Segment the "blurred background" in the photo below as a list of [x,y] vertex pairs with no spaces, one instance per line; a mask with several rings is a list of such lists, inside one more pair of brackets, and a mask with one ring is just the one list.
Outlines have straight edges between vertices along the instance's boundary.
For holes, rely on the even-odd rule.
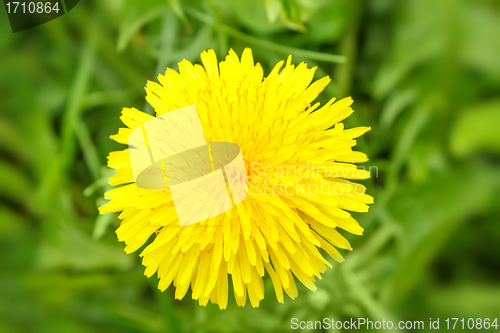
[[[341,0],[214,0],[206,1],[150,0],[144,1],[83,1],[70,12],[42,26],[12,34],[4,8],[0,8],[0,268],[0,332],[247,332],[289,332],[291,318],[309,320],[358,318],[427,321],[431,318],[491,318],[500,317],[500,129],[500,2],[493,0],[383,0],[363,1]],[[363,182],[376,200],[369,213],[355,215],[366,230],[363,236],[348,236],[355,250],[343,253],[347,261],[327,271],[314,294],[299,284],[299,299],[277,303],[270,279],[266,281],[266,296],[259,309],[237,307],[231,296],[227,311],[210,304],[204,309],[188,296],[175,302],[171,288],[161,294],[156,288],[157,278],[146,279],[138,254],[126,255],[114,232],[119,222],[115,214],[97,216],[111,171],[105,167],[107,153],[124,147],[108,139],[120,126],[119,114],[124,106],[153,111],[145,102],[145,83],[184,58],[198,63],[200,51],[213,48],[221,59],[231,47],[239,54],[249,46],[267,74],[276,62],[292,54],[295,65],[302,61],[317,67],[316,78],[329,75],[333,81],[319,98],[322,103],[333,97],[353,96],[355,113],[345,122],[348,127],[371,126],[373,130],[358,140],[358,149],[368,154],[374,178]]]

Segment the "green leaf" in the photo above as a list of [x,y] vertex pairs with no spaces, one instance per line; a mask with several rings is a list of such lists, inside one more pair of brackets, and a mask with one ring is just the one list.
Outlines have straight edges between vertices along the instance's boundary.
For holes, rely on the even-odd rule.
[[106,269],[110,268],[123,269],[131,268],[133,256],[128,256],[122,249],[122,245],[116,243],[112,245],[94,240],[76,227],[65,221],[60,225],[60,233],[63,244],[55,244],[47,242],[42,243],[39,254],[39,264],[42,269],[48,269],[67,268],[87,270],[90,269]]
[[385,104],[382,110],[380,120],[380,124],[386,129],[392,126],[397,117],[401,114],[403,110],[416,100],[417,96],[417,91],[411,84],[410,87],[404,88],[400,90],[395,91],[389,98]]
[[295,2],[295,0],[282,0],[283,7],[282,13],[282,17],[285,24],[289,29],[303,32],[307,31],[302,21],[303,13],[302,13],[304,9]]
[[[401,10],[398,13],[398,19],[395,25],[392,29],[394,42],[391,48],[388,52],[385,60],[379,68],[375,77],[373,87],[373,95],[379,98],[385,97],[393,89],[406,78],[418,66],[439,58],[446,43],[447,33],[450,26],[445,24],[441,16],[445,17],[448,12],[447,7],[444,1],[437,3],[431,0],[412,0],[400,3]],[[428,13],[431,6],[436,14],[430,15]]]
[[109,227],[117,217],[117,215],[115,214],[99,214],[96,219],[93,232],[92,237],[94,240],[98,240],[102,238],[106,233]]
[[7,197],[15,202],[19,202],[23,207],[31,197],[32,190],[33,188],[27,175],[19,168],[5,161],[0,161],[0,182],[2,185],[0,188],[0,195]]
[[465,218],[480,210],[489,199],[493,192],[492,171],[475,165],[470,165],[445,172],[422,184],[400,187],[387,204],[389,215],[403,227],[403,235],[395,264],[395,270],[392,277],[388,282],[385,296],[387,301],[393,305],[399,304],[411,290],[430,262],[435,256],[454,230],[463,222]]
[[229,0],[220,0],[219,4],[227,8],[238,23],[245,28],[246,28],[255,33],[267,35],[286,30],[286,26],[280,20],[270,21],[268,19],[266,9],[261,1],[249,0],[241,0],[237,1]]
[[276,21],[280,15],[282,10],[282,2],[279,0],[264,0],[264,2],[266,10],[267,17],[269,22],[272,23],[276,22]]
[[156,1],[134,2],[129,6],[127,6],[127,12],[119,30],[117,49],[120,52],[124,51],[127,46],[135,34],[144,26],[148,23],[160,17],[166,7],[166,3],[162,1]]
[[191,25],[186,16],[181,6],[180,1],[181,0],[167,0],[172,10],[175,14],[182,22],[184,26],[189,33],[191,33],[192,29]]
[[473,284],[463,284],[450,287],[435,289],[426,294],[425,301],[428,311],[434,315],[440,312],[444,312],[449,315],[455,317],[486,318],[496,318],[500,312],[500,304],[498,301],[500,298],[500,289],[498,285],[490,284],[492,285],[477,284],[477,282]]
[[460,54],[466,66],[471,68],[480,73],[490,80],[498,84],[500,81],[500,63],[497,58],[500,53],[500,38],[492,38],[492,33],[500,31],[500,23],[498,6],[486,6],[479,1],[473,1],[471,2],[464,2],[464,6],[463,11],[467,14],[463,16],[463,24],[467,29],[463,29],[462,42],[460,46]]
[[0,120],[0,140],[2,143],[2,150],[10,153],[14,156],[24,161],[29,157],[30,149],[23,137],[22,133],[15,128],[13,122],[3,117]]
[[466,156],[478,151],[488,151],[496,153],[500,153],[500,137],[498,127],[500,123],[500,100],[495,100],[473,106],[465,110],[459,116],[451,131],[450,144],[452,152],[458,156]]
[[318,8],[315,8],[311,16],[307,21],[306,28],[307,26],[307,31],[304,35],[308,41],[316,43],[331,43],[340,39],[345,31],[349,20],[352,19],[352,14],[345,0],[335,0],[320,4],[319,4]]

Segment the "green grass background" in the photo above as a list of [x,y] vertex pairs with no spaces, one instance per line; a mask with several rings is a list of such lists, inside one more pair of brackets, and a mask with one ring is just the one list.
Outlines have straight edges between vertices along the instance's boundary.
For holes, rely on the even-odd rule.
[[[12,34],[4,8],[0,9],[0,332],[289,332],[291,318],[314,320],[326,317],[339,319],[366,317],[376,320],[425,320],[450,317],[500,318],[500,164],[500,2],[492,0],[432,0],[378,1],[323,0],[99,1],[83,1],[66,15],[36,28]],[[231,47],[239,54],[249,46],[267,74],[275,63],[292,53],[294,64],[303,61],[318,68],[316,78],[328,75],[334,80],[319,98],[353,96],[355,113],[346,122],[346,126],[370,125],[373,130],[358,140],[358,148],[371,158],[364,167],[377,166],[378,174],[364,183],[376,200],[369,213],[356,215],[365,230],[364,236],[348,236],[355,250],[344,254],[347,261],[326,272],[315,293],[300,285],[298,300],[277,304],[270,280],[266,280],[266,296],[259,309],[237,307],[232,296],[225,312],[210,304],[204,309],[188,296],[175,302],[171,288],[162,294],[156,290],[156,278],[145,278],[138,254],[126,255],[113,232],[119,222],[114,214],[97,216],[110,172],[105,166],[108,152],[124,148],[108,139],[121,124],[118,117],[123,106],[152,111],[145,103],[144,84],[184,58],[198,63],[200,51],[213,48],[221,59]]]

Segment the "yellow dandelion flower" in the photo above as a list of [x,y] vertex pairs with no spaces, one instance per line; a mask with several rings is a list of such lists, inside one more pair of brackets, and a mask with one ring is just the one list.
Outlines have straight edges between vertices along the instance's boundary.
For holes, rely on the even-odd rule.
[[[119,240],[125,242],[127,254],[136,251],[153,238],[141,254],[146,276],[150,277],[157,272],[159,279],[158,289],[164,291],[173,283],[176,299],[182,299],[191,287],[193,299],[205,306],[210,300],[222,309],[227,308],[230,278],[237,304],[244,307],[247,296],[252,306],[257,307],[264,296],[264,275],[268,274],[273,284],[278,302],[284,302],[283,290],[292,300],[297,296],[296,279],[312,290],[316,290],[315,281],[331,264],[324,257],[324,251],[337,262],[344,260],[336,248],[351,250],[351,246],[337,229],[360,235],[364,231],[348,211],[366,212],[373,198],[365,193],[365,187],[349,180],[369,178],[370,174],[352,163],[368,161],[365,154],[351,150],[356,143],[355,138],[368,131],[369,127],[345,129],[341,122],[353,112],[351,97],[336,102],[332,99],[322,107],[312,103],[330,81],[327,76],[312,83],[316,68],[308,68],[306,64],[292,65],[290,56],[286,63],[281,60],[265,78],[260,64],[254,62],[251,50],[245,49],[240,59],[232,49],[224,61],[218,62],[214,50],[200,54],[203,66],[184,60],[179,63],[179,72],[169,69],[154,82],[146,83],[147,99],[158,115],[195,104],[207,142],[229,142],[239,145],[244,161],[249,193],[242,202],[223,213],[203,221],[181,228],[169,189],[150,189],[139,186],[135,183],[128,149],[110,153],[107,164],[117,172],[110,179],[110,185],[123,185],[104,194],[110,201],[99,209],[101,213],[120,212],[121,225],[116,232]],[[127,144],[130,132],[155,117],[132,108],[123,108],[121,119],[126,126],[110,137],[120,143]]]

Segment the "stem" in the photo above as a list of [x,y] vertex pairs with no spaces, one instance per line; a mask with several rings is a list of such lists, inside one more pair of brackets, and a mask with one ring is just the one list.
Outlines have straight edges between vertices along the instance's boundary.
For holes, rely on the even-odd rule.
[[176,315],[176,310],[172,301],[169,294],[162,292],[158,289],[158,280],[155,278],[148,278],[154,293],[157,298],[160,305],[165,315],[170,326],[170,332],[181,332],[179,320]]
[[277,52],[296,55],[296,56],[309,59],[334,63],[343,63],[346,61],[346,57],[339,55],[330,54],[319,52],[306,50],[292,47],[272,42],[271,41],[258,38],[248,35],[238,30],[221,23],[220,24],[216,24],[212,17],[205,15],[205,14],[192,9],[187,9],[186,12],[197,19],[206,24],[212,26],[217,26],[221,31],[225,31],[229,35],[245,42]]
[[357,41],[359,29],[360,8],[358,0],[350,3],[352,14],[352,22],[345,36],[341,41],[340,48],[341,53],[345,55],[347,61],[338,66],[337,73],[336,73],[339,91],[340,91],[340,97],[346,97],[350,95],[352,87],[354,65],[357,59]]
[[94,61],[94,54],[93,47],[87,44],[84,49],[82,57],[77,69],[75,77],[70,91],[68,104],[63,116],[62,125],[62,160],[61,169],[64,170],[70,163],[74,155],[75,145],[74,136],[80,117],[82,100],[88,88],[92,68]]

